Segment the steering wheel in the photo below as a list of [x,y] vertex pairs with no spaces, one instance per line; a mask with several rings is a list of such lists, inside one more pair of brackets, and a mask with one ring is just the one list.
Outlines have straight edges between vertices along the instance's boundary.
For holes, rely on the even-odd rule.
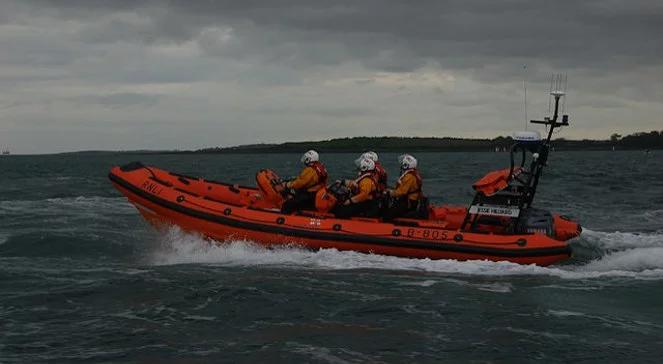
[[511,177],[512,179],[517,181],[521,183],[522,185],[526,185],[527,183],[527,181],[523,179],[522,178],[522,177],[529,176],[530,173],[523,168],[517,174],[517,175],[512,174]]
[[284,198],[288,198],[294,195],[292,189],[286,187],[286,183],[280,178],[275,178],[270,181],[271,184],[275,191],[276,191],[281,194]]

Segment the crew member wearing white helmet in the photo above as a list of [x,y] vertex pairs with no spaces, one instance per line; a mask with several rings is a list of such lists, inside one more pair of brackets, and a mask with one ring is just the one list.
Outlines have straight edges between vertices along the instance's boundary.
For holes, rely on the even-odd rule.
[[303,154],[301,161],[305,166],[297,177],[293,180],[285,183],[285,187],[294,191],[294,195],[283,203],[282,208],[282,213],[291,213],[301,209],[314,209],[315,196],[316,192],[325,186],[327,182],[328,176],[326,168],[319,160],[319,155],[315,150],[310,150]]
[[347,218],[359,215],[369,217],[376,217],[379,213],[379,197],[377,176],[375,172],[375,162],[367,158],[363,158],[356,162],[358,169],[358,178],[353,181],[349,181],[346,183],[354,194],[341,205],[336,207],[333,211],[337,218]]
[[421,204],[426,203],[422,193],[422,178],[417,169],[417,159],[408,154],[399,156],[399,162],[401,171],[401,175],[398,180],[394,189],[387,190],[388,195],[395,200],[393,205],[386,211],[385,218],[390,219],[398,217],[416,217]]
[[379,161],[378,154],[372,151],[369,151],[362,154],[354,163],[358,165],[361,159],[365,159],[364,158],[372,160],[375,164],[375,173],[377,177],[378,183],[378,189],[380,193],[384,192],[387,188],[388,183],[387,176],[387,172]]

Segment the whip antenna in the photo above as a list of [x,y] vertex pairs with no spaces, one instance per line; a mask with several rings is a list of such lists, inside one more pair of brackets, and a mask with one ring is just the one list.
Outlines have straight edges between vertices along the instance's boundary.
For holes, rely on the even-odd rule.
[[551,74],[550,82],[549,96],[548,113],[552,112],[551,111],[551,104],[552,98],[550,95],[551,95],[553,90],[554,74]]
[[[564,76],[564,85],[563,89],[565,96],[567,92],[568,77],[568,73],[565,73]],[[566,101],[567,97],[564,97],[562,101],[562,113],[566,112]]]
[[527,64],[523,65],[524,73],[523,87],[524,89],[524,104],[525,124],[525,130],[527,130],[528,126],[528,121],[527,106]]

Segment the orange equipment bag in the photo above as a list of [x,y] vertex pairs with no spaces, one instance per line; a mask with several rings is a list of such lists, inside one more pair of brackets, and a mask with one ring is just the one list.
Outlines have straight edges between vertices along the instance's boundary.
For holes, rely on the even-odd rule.
[[275,207],[280,208],[285,200],[283,195],[284,187],[280,178],[274,171],[267,169],[262,169],[256,175],[256,179],[257,185],[265,200],[273,204]]
[[330,185],[322,188],[316,193],[315,204],[316,210],[320,212],[326,213],[332,210],[336,205],[345,201],[351,196],[351,190],[346,184],[340,181],[336,181]]
[[321,187],[317,192],[315,198],[315,207],[317,211],[322,212],[328,212],[332,210],[336,205],[338,201],[334,194],[330,193],[326,187]]
[[[487,174],[482,178],[473,184],[473,188],[478,192],[482,193],[486,196],[491,196],[507,187],[511,177],[509,174],[510,170],[509,168],[495,171],[493,171]],[[522,168],[515,168],[513,172],[513,176],[517,176],[522,172]]]

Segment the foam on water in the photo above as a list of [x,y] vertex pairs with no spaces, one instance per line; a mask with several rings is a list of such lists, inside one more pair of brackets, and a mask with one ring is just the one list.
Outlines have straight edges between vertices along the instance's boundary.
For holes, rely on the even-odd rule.
[[613,250],[619,237],[642,241],[642,247],[635,241],[621,243],[629,249],[606,253],[598,259],[582,265],[566,265],[554,267],[542,267],[534,265],[523,265],[507,262],[440,260],[402,258],[328,249],[309,251],[296,246],[278,247],[269,249],[251,242],[239,240],[228,241],[221,244],[204,239],[197,235],[187,234],[176,228],[170,228],[165,234],[158,249],[152,253],[150,260],[152,264],[161,265],[203,263],[227,266],[280,266],[285,268],[342,270],[355,269],[406,270],[440,273],[491,276],[536,275],[556,277],[564,279],[590,279],[608,277],[619,277],[639,279],[663,279],[663,246],[650,246],[660,240],[661,236],[655,237],[630,234],[592,232],[598,235],[606,234],[597,243]]
[[644,233],[614,232],[607,232],[593,231],[588,229],[584,229],[582,235],[582,239],[579,243],[609,251],[637,248],[663,247],[663,234],[659,233]]
[[663,269],[663,247],[646,247],[642,248],[636,248],[612,253],[608,254],[600,259],[592,261],[584,266],[585,269],[598,272],[608,272],[613,270],[630,271],[636,272],[660,270]]

